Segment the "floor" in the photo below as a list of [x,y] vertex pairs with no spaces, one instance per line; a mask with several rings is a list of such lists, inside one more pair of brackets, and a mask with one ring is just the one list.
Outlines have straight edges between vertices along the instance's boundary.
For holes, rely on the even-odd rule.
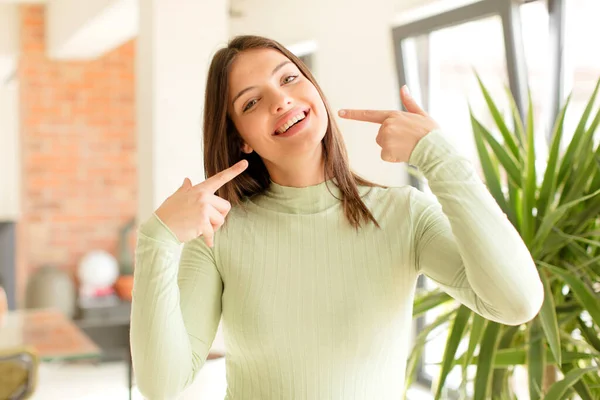
[[[60,364],[42,364],[39,370],[37,391],[30,400],[124,400],[128,399],[127,378],[127,369],[125,363],[116,362],[98,365],[78,364],[74,365]],[[224,398],[226,385],[224,371],[225,365],[224,360],[214,360],[206,363],[193,384],[180,399],[185,400],[220,400]],[[143,400],[143,398],[134,387],[132,400]]]

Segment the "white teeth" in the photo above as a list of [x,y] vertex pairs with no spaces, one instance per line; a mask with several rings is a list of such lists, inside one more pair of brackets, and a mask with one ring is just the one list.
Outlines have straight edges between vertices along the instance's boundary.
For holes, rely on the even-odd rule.
[[303,112],[302,112],[297,115],[291,118],[283,125],[277,130],[277,133],[280,134],[285,132],[293,125],[299,121],[305,118],[305,116]]

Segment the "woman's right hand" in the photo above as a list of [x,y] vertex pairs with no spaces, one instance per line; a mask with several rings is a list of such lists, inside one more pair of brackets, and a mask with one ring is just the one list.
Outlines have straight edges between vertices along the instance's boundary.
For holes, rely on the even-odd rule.
[[178,240],[185,243],[202,235],[208,247],[213,247],[215,231],[223,225],[226,217],[231,208],[231,203],[215,195],[217,190],[235,178],[247,168],[248,164],[247,160],[242,160],[231,167],[217,174],[194,186],[189,179],[185,178],[183,185],[163,202],[155,212],[156,216],[175,234]]

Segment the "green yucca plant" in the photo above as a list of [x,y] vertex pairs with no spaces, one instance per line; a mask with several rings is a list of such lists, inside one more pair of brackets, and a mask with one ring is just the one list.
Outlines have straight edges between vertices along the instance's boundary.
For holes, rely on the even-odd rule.
[[[428,291],[416,297],[413,316],[417,317],[434,308],[442,307],[443,313],[418,335],[407,365],[407,388],[414,377],[416,364],[431,333],[441,326],[448,327],[447,342],[436,384],[436,399],[442,397],[445,381],[450,371],[455,367],[463,369],[463,382],[460,393],[465,394],[467,366],[476,365],[476,373],[473,382],[474,400],[515,398],[508,379],[518,364],[527,368],[530,399],[573,399],[576,395],[585,400],[600,399],[600,292],[598,288],[600,284],[600,145],[594,143],[594,136],[600,123],[600,110],[593,111],[600,84],[599,80],[568,145],[562,146],[564,120],[571,96],[568,97],[555,122],[544,171],[537,171],[532,102],[530,96],[525,124],[521,118],[511,93],[507,90],[510,107],[509,117],[505,119],[478,75],[480,87],[499,134],[494,134],[480,122],[470,109],[470,114],[476,146],[485,182],[490,192],[524,240],[536,262],[545,290],[545,301],[539,314],[530,322],[521,326],[507,326],[486,320],[438,290]],[[461,342],[467,348],[458,352]]]

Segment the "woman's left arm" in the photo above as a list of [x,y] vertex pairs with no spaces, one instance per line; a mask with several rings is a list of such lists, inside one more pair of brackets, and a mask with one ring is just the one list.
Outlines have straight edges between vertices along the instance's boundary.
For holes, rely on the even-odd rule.
[[381,127],[376,141],[382,148],[382,159],[392,162],[407,162],[418,167],[426,178],[435,198],[415,189],[411,191],[410,210],[413,223],[413,260],[417,270],[434,280],[453,297],[486,318],[508,325],[516,325],[527,322],[536,316],[543,302],[544,291],[536,266],[524,242],[478,176],[469,160],[462,156],[443,135],[438,126],[414,101],[403,88],[402,99],[408,111],[343,110],[339,115],[351,119],[380,123]]
[[544,292],[536,267],[526,246],[518,233],[479,178],[468,160],[457,154],[440,131],[435,130],[421,140],[412,154],[410,161],[420,168],[436,198],[414,189],[411,193],[410,209],[413,226],[413,260],[417,270],[434,280],[448,293],[484,317],[504,324],[515,325],[527,322],[536,316],[543,302]]

